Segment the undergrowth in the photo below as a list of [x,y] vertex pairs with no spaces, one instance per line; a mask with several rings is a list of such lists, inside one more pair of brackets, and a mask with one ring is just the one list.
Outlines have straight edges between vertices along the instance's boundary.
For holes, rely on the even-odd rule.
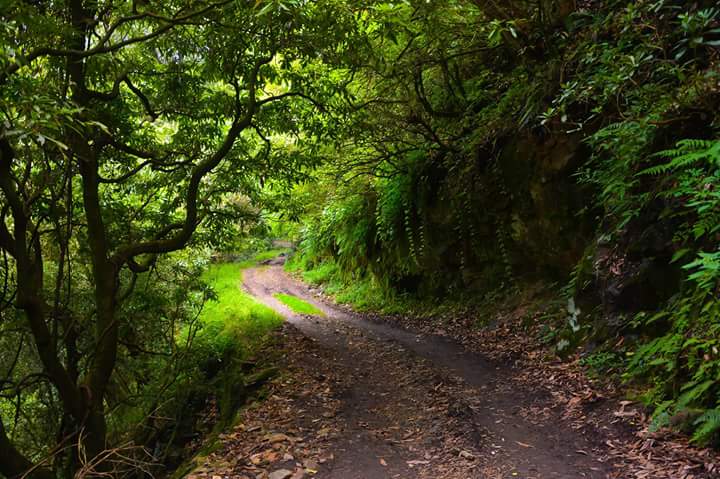
[[276,258],[282,254],[288,254],[290,249],[284,248],[280,248],[278,249],[272,249],[267,251],[263,251],[255,254],[252,258],[251,262],[260,262]]
[[300,274],[304,281],[314,285],[322,285],[325,292],[333,296],[338,303],[348,304],[360,311],[374,311],[389,314],[406,311],[408,306],[398,295],[374,282],[371,276],[347,275],[343,272],[335,261],[329,259],[318,263],[311,263],[303,260],[303,255],[295,254],[286,264],[286,270]]
[[183,381],[179,384],[180,392],[178,396],[184,398],[185,404],[179,412],[181,416],[179,422],[193,424],[191,428],[194,434],[206,434],[203,447],[170,477],[183,477],[200,464],[211,451],[221,445],[219,434],[227,430],[236,420],[237,412],[254,392],[269,378],[276,374],[274,368],[266,366],[271,360],[266,351],[272,340],[272,332],[282,324],[283,318],[272,309],[258,302],[242,290],[242,271],[269,257],[275,257],[277,251],[257,253],[252,259],[241,262],[208,264],[200,279],[206,285],[208,298],[194,324],[181,330],[177,338],[178,348],[187,348],[188,354]]
[[646,330],[660,328],[667,332],[644,344],[636,351],[628,367],[627,379],[647,378],[653,386],[642,395],[643,401],[655,406],[654,427],[666,426],[679,421],[672,418],[682,417],[682,426],[693,431],[692,441],[707,443],[717,440],[720,433],[720,235],[720,140],[683,140],[674,148],[660,152],[655,156],[665,161],[639,172],[641,176],[661,176],[661,187],[652,195],[675,205],[671,214],[680,222],[675,234],[676,249],[672,261],[681,264],[686,273],[686,279],[681,293],[672,298],[664,308],[654,314],[642,313],[636,316],[634,324]]

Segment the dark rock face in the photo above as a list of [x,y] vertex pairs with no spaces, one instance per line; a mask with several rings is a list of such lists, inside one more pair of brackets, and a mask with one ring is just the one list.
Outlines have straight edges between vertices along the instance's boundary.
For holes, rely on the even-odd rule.
[[[417,186],[414,200],[418,211],[415,223],[424,225],[423,238],[415,238],[415,243],[423,242],[424,254],[415,256],[421,273],[409,273],[393,279],[391,283],[404,291],[439,294],[453,287],[481,291],[495,288],[510,271],[515,276],[532,276],[564,281],[593,237],[595,226],[587,214],[578,214],[592,201],[590,192],[579,186],[573,175],[588,157],[579,136],[542,136],[529,133],[508,139],[498,154],[479,151],[474,163],[468,165],[468,160],[449,166],[436,163],[428,167],[424,181]],[[403,254],[411,255],[409,241]]]
[[648,206],[619,233],[612,243],[597,248],[594,262],[595,278],[594,286],[598,292],[605,314],[611,316],[634,313],[634,312],[656,310],[681,288],[682,272],[680,265],[670,262],[674,251],[673,239],[678,228],[677,220],[661,219],[662,211],[669,206],[659,201]]
[[[431,164],[425,173],[426,180],[416,185],[414,202],[417,209],[414,224],[423,224],[424,238],[415,238],[415,250],[422,239],[424,253],[413,256],[419,267],[415,271],[401,272],[390,278],[391,285],[402,292],[441,296],[454,289],[483,292],[496,288],[510,272],[515,278],[551,280],[564,284],[580,260],[587,262],[582,283],[589,283],[587,290],[578,293],[586,311],[601,304],[606,323],[597,329],[617,331],[633,312],[656,309],[678,291],[682,271],[669,261],[673,253],[673,236],[678,227],[671,220],[659,221],[660,213],[669,206],[662,204],[652,205],[606,245],[596,243],[604,228],[599,222],[603,212],[591,210],[596,200],[596,192],[578,183],[576,174],[590,156],[580,136],[561,134],[556,136],[528,133],[507,139],[498,154],[479,151],[473,165],[464,160],[449,167],[443,161]],[[412,246],[408,240],[399,255],[411,257]]]
[[515,140],[507,145],[501,158],[503,175],[512,199],[510,206],[510,234],[518,268],[522,272],[532,272],[557,278],[564,277],[574,266],[594,233],[594,227],[587,217],[579,214],[583,207],[591,202],[590,194],[579,186],[573,175],[587,158],[578,136],[542,137],[529,135]]

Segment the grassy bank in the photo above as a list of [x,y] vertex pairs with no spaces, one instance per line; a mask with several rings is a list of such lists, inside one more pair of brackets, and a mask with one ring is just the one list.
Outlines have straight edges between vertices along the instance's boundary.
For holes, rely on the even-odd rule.
[[239,358],[248,358],[265,343],[270,332],[282,323],[282,317],[272,309],[258,302],[242,290],[242,270],[255,264],[255,260],[242,263],[227,263],[211,264],[203,276],[203,281],[212,288],[215,297],[205,305],[199,317],[201,328],[195,340],[209,347],[217,354],[223,355],[231,350]]
[[335,262],[328,260],[318,263],[312,263],[305,261],[301,255],[297,254],[290,258],[286,264],[286,270],[298,275],[307,283],[318,286],[322,285],[326,293],[332,295],[337,302],[350,305],[355,309],[361,311],[375,311],[390,314],[406,310],[409,305],[401,296],[388,289],[384,288],[370,277],[354,278],[346,277]]
[[[251,260],[240,262],[210,264],[201,279],[211,291],[211,299],[207,301],[198,317],[192,345],[192,362],[189,380],[186,384],[187,398],[187,408],[205,408],[210,397],[217,406],[217,413],[209,424],[202,421],[189,426],[193,431],[206,433],[203,447],[173,473],[171,477],[176,478],[184,477],[197,467],[201,466],[206,456],[221,444],[217,436],[235,422],[238,411],[251,398],[256,396],[259,388],[278,371],[272,367],[273,358],[266,353],[273,337],[272,333],[283,323],[282,316],[270,308],[260,303],[242,289],[242,275],[244,269],[252,267],[269,256],[274,257],[276,252],[259,254]],[[185,328],[180,335],[181,339],[186,340],[191,331]],[[208,412],[196,411],[195,416],[202,416]],[[211,429],[201,430],[211,425]]]
[[461,290],[454,295],[441,298],[431,296],[421,297],[405,294],[386,284],[369,274],[351,274],[344,272],[332,259],[326,259],[321,262],[308,261],[300,252],[290,257],[286,265],[286,270],[300,277],[303,281],[316,286],[322,286],[324,292],[332,296],[337,303],[347,304],[357,311],[393,315],[400,314],[416,316],[420,318],[431,317],[435,318],[449,316],[482,306],[487,306],[488,301],[496,302],[498,293],[493,291],[483,296],[465,294]]

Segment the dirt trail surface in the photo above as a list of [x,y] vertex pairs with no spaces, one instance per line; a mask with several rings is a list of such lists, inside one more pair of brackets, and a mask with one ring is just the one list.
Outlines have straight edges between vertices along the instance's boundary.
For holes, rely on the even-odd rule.
[[[445,478],[597,478],[662,477],[627,474],[627,469],[635,466],[612,455],[614,431],[606,428],[576,428],[548,392],[516,379],[520,372],[506,364],[493,362],[443,337],[416,333],[371,321],[322,299],[309,287],[287,275],[280,264],[276,263],[244,271],[244,288],[259,300],[283,314],[289,321],[281,333],[286,374],[272,385],[268,398],[243,412],[242,422],[234,431],[223,436],[224,449],[216,453],[209,465],[194,472],[195,477],[280,479],[316,477],[322,479]],[[325,316],[304,316],[295,314],[273,296],[276,292],[294,295],[316,306]],[[676,477],[710,477],[702,474]]]

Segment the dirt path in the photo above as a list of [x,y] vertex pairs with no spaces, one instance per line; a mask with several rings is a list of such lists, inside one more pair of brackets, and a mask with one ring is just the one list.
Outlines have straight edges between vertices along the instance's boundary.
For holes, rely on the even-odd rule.
[[[605,478],[611,472],[603,447],[570,428],[558,418],[535,421],[520,413],[543,407],[545,399],[513,382],[514,371],[506,366],[494,365],[443,337],[416,334],[369,321],[319,299],[307,286],[289,277],[278,264],[245,270],[244,286],[249,293],[283,314],[299,333],[285,330],[297,347],[290,362],[297,374],[308,376],[306,382],[319,381],[329,397],[325,404],[318,404],[312,393],[292,399],[294,410],[302,412],[288,427],[301,434],[305,448],[318,438],[324,441],[322,449],[333,456],[317,469],[315,477],[339,479],[411,478],[418,477],[449,478],[584,478]],[[291,294],[317,306],[326,317],[306,317],[295,314],[272,296],[278,292]],[[292,466],[300,463],[296,460],[286,463],[287,471],[303,471]]]
[[[606,397],[604,389],[593,389],[583,374],[566,364],[550,363],[538,356],[542,350],[504,336],[505,327],[478,332],[480,341],[463,339],[469,347],[488,356],[473,353],[443,336],[412,331],[429,324],[410,321],[402,330],[383,321],[372,321],[336,305],[306,285],[286,275],[280,258],[265,266],[245,270],[243,287],[260,301],[282,313],[288,320],[277,336],[276,351],[283,357],[272,360],[283,373],[268,385],[266,398],[242,410],[237,427],[221,436],[221,448],[195,461],[196,466],[187,479],[462,479],[604,478],[617,479],[705,479],[719,477],[720,463],[717,452],[692,448],[683,437],[647,433],[644,411],[619,397]],[[318,307],[324,317],[296,315],[272,295],[279,292],[294,295]],[[507,362],[503,357],[524,352],[524,358]]]

